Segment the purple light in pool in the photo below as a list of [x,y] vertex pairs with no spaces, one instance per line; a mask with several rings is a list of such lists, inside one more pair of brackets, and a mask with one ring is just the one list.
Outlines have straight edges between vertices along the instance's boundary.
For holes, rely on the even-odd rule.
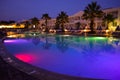
[[15,42],[15,40],[4,40],[4,43],[8,43]]
[[4,43],[10,43],[21,42],[28,42],[24,39],[19,39],[11,40],[13,39],[9,40],[4,40]]

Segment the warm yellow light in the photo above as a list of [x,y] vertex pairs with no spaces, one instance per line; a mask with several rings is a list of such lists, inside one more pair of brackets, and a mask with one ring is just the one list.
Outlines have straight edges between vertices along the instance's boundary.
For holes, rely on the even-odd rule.
[[20,26],[16,26],[15,24],[13,25],[0,25],[0,28],[24,28],[24,25],[21,24]]
[[64,29],[65,32],[69,30],[65,29]]
[[33,25],[33,28],[35,28],[35,25]]
[[15,34],[15,32],[7,32],[7,35],[11,35]]
[[13,34],[15,35],[10,35],[6,37],[12,38],[16,38],[19,37],[24,38],[26,36],[23,34]]
[[85,32],[89,32],[91,30],[84,29],[83,31]]
[[45,31],[45,29],[41,30],[44,31]]
[[14,28],[14,26],[12,25],[1,25],[0,28]]
[[56,32],[56,30],[53,31]]
[[110,32],[108,31],[110,30],[106,30],[106,33]]
[[14,35],[10,35],[6,37],[12,38],[16,38],[18,36]]
[[54,30],[51,29],[48,31],[52,32]]
[[110,26],[109,29],[110,31],[114,32],[116,28],[117,27]]
[[85,28],[84,32],[88,31],[86,30]]
[[50,29],[49,32],[56,32],[56,30],[52,29]]

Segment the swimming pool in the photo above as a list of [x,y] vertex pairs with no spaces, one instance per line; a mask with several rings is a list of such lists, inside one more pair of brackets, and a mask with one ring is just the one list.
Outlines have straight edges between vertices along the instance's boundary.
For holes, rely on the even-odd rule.
[[13,38],[6,38],[8,39],[4,40],[4,44],[9,52],[17,58],[22,61],[38,67],[49,71],[58,73],[71,76],[82,77],[90,78],[105,79],[118,79],[120,74],[120,39],[115,38],[111,37],[87,37],[77,36],[63,35],[59,35],[41,34],[37,36],[34,33],[32,36],[28,35],[21,36]]

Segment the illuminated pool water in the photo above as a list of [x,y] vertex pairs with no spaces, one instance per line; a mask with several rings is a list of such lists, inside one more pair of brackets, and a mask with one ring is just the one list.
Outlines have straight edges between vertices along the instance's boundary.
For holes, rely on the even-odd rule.
[[33,36],[31,37],[27,36],[23,38],[19,38],[9,39],[4,40],[4,44],[9,52],[19,59],[20,60],[30,64],[52,72],[54,72],[71,76],[84,77],[88,78],[107,79],[120,79],[120,39],[112,38],[113,37],[108,38],[104,37],[81,37],[77,36],[59,35],[41,35],[37,36]]

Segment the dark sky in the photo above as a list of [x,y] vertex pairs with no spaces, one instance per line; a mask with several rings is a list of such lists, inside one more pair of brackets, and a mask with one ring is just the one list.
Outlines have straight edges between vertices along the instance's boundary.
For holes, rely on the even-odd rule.
[[105,8],[116,7],[120,7],[120,0],[0,0],[0,20],[14,20],[19,21],[32,18],[32,17],[36,17],[40,19],[43,13],[48,13],[52,18],[57,16],[60,11],[65,11],[68,15],[72,15],[82,10],[84,10],[85,6],[89,3],[91,3],[91,1],[97,1],[99,5],[100,4],[103,9]]

